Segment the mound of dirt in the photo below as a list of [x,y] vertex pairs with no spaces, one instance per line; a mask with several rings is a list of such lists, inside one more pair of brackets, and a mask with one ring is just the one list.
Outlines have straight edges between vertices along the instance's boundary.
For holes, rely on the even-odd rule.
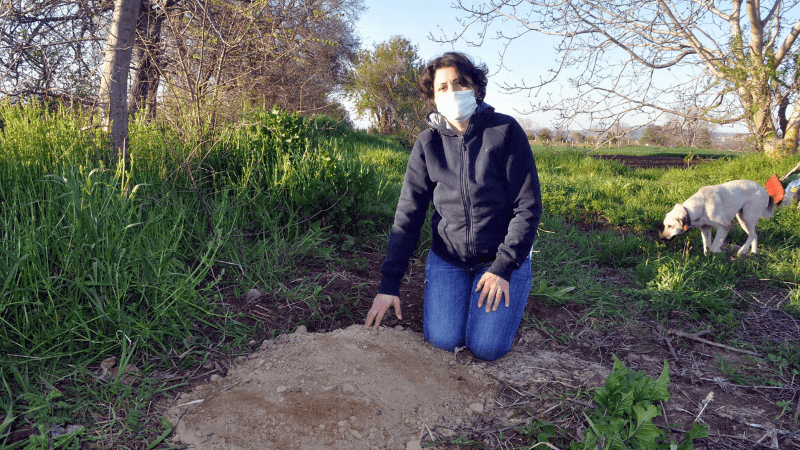
[[[420,334],[400,327],[371,330],[355,325],[327,333],[307,333],[303,327],[293,334],[264,342],[260,349],[231,368],[224,378],[217,375],[177,396],[164,414],[175,426],[171,441],[199,449],[420,449],[423,442],[463,436],[480,437],[484,448],[500,447],[498,436],[537,417],[577,431],[570,439],[580,439],[585,426],[577,407],[590,412],[589,394],[577,399],[573,395],[603,385],[613,363],[604,357],[597,361],[597,345],[610,337],[587,327],[570,346],[561,346],[537,330],[521,331],[512,350],[500,360],[489,363],[474,359],[467,350],[451,353],[431,347]],[[710,364],[674,366],[669,388],[672,398],[665,404],[664,419],[669,417],[670,427],[696,420],[709,424],[711,436],[725,436],[727,448],[752,448],[762,434],[766,445],[780,436],[786,445],[790,437],[773,418],[780,413],[773,402],[750,390],[724,381]],[[658,377],[666,355],[654,349],[644,329],[631,332],[644,351],[630,349],[622,356],[627,366]],[[711,358],[723,358],[711,349],[701,348]],[[703,406],[712,391],[713,403]]]
[[[525,354],[526,345],[518,346],[496,364],[474,360],[468,351],[450,353],[435,348],[424,342],[421,333],[400,329],[368,330],[358,324],[329,333],[295,333],[264,342],[262,349],[222,376],[182,394],[165,415],[176,426],[173,441],[204,449],[395,449],[420,448],[421,437],[457,435],[463,427],[473,427],[475,421],[497,425],[512,424],[510,415],[493,401],[504,378],[528,377],[580,384],[601,384],[609,368],[547,351]],[[534,340],[536,333],[523,333],[523,339]],[[511,367],[515,377],[506,376]]]

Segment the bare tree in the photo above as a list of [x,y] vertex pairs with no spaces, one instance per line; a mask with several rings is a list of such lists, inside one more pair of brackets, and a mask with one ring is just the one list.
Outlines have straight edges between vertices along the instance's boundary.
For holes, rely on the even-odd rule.
[[119,156],[118,152],[122,150],[121,159],[126,160],[126,144],[128,136],[128,109],[127,102],[129,69],[131,61],[136,24],[142,0],[116,0],[112,22],[108,35],[99,93],[99,105],[103,126],[111,132],[112,142],[112,160],[116,161]]
[[559,128],[555,128],[552,132],[552,136],[551,137],[553,141],[558,142],[565,142],[568,138],[568,131]]
[[111,18],[113,3],[109,1],[87,0],[50,0],[30,1],[17,0],[0,2],[0,94],[13,101],[25,97],[33,97],[46,100],[59,99],[69,102],[93,104],[97,93],[99,77],[98,69],[102,60],[107,28]]
[[570,138],[574,143],[578,144],[582,144],[586,142],[587,141],[587,137],[586,136],[583,132],[579,131],[572,131],[570,134]]
[[235,114],[244,104],[270,108],[274,106],[306,114],[322,112],[341,114],[338,103],[331,96],[343,87],[347,66],[354,56],[359,43],[352,26],[362,8],[361,0],[328,0],[238,1],[212,2],[183,0],[168,9],[163,24],[161,43],[163,53],[158,56],[164,87],[164,101],[182,117],[192,117],[196,130],[216,122],[219,114]]
[[707,147],[711,145],[711,127],[707,122],[697,119],[691,117],[691,111],[685,116],[670,116],[663,127],[663,131],[669,138],[671,144],[686,147]]
[[[133,76],[129,101],[133,112],[145,109],[152,118],[157,104],[187,100],[195,111],[215,111],[200,104],[215,100],[233,108],[248,104],[280,107],[305,113],[326,112],[339,115],[346,114],[331,95],[340,91],[349,65],[360,44],[353,26],[363,7],[363,0],[141,0],[132,62]],[[100,82],[100,73],[114,5],[111,0],[13,0],[0,3],[0,94],[13,100],[24,97],[69,99],[89,105],[96,105]],[[181,110],[187,112],[185,102]]]
[[135,113],[143,109],[146,110],[147,118],[151,120],[156,116],[157,95],[161,79],[161,73],[163,66],[162,30],[167,11],[175,5],[178,0],[168,0],[160,2],[156,0],[142,0],[137,26],[135,49],[135,59],[136,63],[130,97],[130,112]]
[[[505,86],[511,92],[527,90],[537,93],[546,86],[559,80],[565,80],[575,95],[533,105],[534,110],[556,111],[560,122],[569,123],[584,115],[596,130],[606,129],[623,118],[636,114],[647,118],[647,124],[655,122],[664,113],[720,124],[744,123],[749,127],[757,150],[768,149],[774,138],[782,135],[781,147],[796,152],[800,119],[800,110],[796,104],[798,96],[797,41],[800,25],[796,12],[798,0],[780,1],[764,5],[757,0],[720,2],[700,0],[626,0],[599,2],[588,0],[491,0],[487,2],[456,0],[455,7],[467,15],[462,21],[463,29],[454,35],[438,39],[453,42],[462,39],[473,45],[480,45],[491,34],[507,44],[501,56],[520,55],[508,46],[532,33],[560,36],[562,41],[555,48],[559,62],[548,77]],[[684,74],[680,81],[672,82],[656,75],[668,69]],[[680,111],[687,97],[696,105],[690,112]],[[471,28],[478,38],[469,40]],[[789,118],[784,117],[789,108],[793,111]],[[492,33],[496,21],[498,30]]]
[[534,136],[538,126],[535,120],[530,116],[526,115],[524,116],[514,117],[520,125],[526,133],[526,134],[530,136]]

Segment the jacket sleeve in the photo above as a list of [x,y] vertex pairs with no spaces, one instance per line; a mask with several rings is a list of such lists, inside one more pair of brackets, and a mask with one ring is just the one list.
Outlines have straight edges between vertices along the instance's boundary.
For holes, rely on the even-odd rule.
[[387,255],[381,267],[382,277],[379,293],[399,296],[401,281],[408,267],[410,257],[416,248],[422,227],[424,223],[428,206],[432,196],[433,184],[429,177],[424,154],[424,142],[429,141],[423,138],[421,133],[414,146],[410,155],[389,239]]
[[507,148],[506,173],[509,189],[509,200],[513,206],[512,215],[504,241],[498,248],[496,259],[488,271],[497,275],[508,281],[513,271],[520,267],[529,254],[536,236],[542,212],[542,201],[538,174],[530,145],[527,136],[518,123],[514,121],[511,125],[507,139]]

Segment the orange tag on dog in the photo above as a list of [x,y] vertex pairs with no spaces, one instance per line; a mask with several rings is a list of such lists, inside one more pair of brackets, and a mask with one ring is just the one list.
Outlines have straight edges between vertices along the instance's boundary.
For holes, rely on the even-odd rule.
[[784,189],[780,180],[777,176],[777,174],[773,174],[768,181],[764,184],[768,194],[774,198],[775,203],[780,202],[784,197],[785,193]]
[[688,225],[683,225],[683,229],[684,231],[688,231],[689,227]]

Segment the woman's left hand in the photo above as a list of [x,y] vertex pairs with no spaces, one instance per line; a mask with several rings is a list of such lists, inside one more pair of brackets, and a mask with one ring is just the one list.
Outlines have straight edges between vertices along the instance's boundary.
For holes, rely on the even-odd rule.
[[486,301],[486,312],[496,311],[504,296],[505,296],[505,306],[509,307],[510,303],[509,286],[509,282],[495,274],[489,272],[485,272],[478,282],[476,292],[481,292],[477,305],[480,309],[483,305],[485,299]]

